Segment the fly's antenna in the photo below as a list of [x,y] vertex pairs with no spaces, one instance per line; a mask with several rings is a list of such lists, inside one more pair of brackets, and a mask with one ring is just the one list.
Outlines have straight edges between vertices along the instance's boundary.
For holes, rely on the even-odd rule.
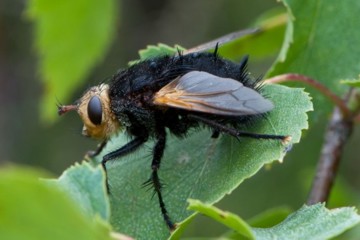
[[72,105],[63,105],[55,95],[56,101],[56,105],[58,110],[57,111],[60,116],[64,114],[69,111],[76,110],[77,108],[76,104]]

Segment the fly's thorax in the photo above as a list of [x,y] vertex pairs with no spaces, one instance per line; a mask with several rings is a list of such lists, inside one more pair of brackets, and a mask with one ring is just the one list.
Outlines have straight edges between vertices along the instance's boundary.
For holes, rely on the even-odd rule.
[[112,135],[120,130],[122,126],[110,108],[109,87],[107,84],[100,84],[102,85],[95,86],[89,89],[80,99],[77,104],[77,111],[81,118],[84,124],[82,134],[89,137],[103,140],[107,139]]

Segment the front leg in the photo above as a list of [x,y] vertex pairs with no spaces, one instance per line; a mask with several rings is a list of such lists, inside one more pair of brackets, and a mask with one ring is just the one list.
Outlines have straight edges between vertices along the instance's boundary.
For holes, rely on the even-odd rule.
[[105,140],[99,144],[98,145],[95,151],[88,151],[85,156],[85,158],[91,158],[95,157],[100,154],[106,145],[107,143],[107,139]]
[[108,193],[110,193],[109,188],[107,173],[106,164],[109,160],[114,160],[114,159],[125,155],[129,153],[134,151],[144,143],[146,142],[148,137],[146,136],[139,136],[137,137],[120,148],[103,156],[102,162],[101,163],[103,168],[105,172],[106,178],[106,186]]
[[146,142],[148,137],[146,136],[139,136],[137,137],[120,148],[105,155],[101,163],[106,171],[106,162],[107,162],[116,158],[121,157],[129,153],[134,151],[144,143]]

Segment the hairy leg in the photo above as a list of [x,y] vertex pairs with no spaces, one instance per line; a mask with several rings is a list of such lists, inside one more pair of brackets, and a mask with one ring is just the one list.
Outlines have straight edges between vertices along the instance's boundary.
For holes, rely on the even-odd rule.
[[152,173],[150,179],[144,183],[144,186],[149,186],[153,187],[155,195],[157,193],[160,208],[163,216],[164,220],[169,228],[169,229],[174,230],[175,226],[173,222],[171,221],[164,203],[161,191],[162,189],[162,185],[160,179],[158,175],[158,170],[159,170],[165,147],[166,141],[166,135],[165,128],[163,127],[158,127],[156,131],[156,137],[157,141],[155,144],[153,151],[153,158],[151,166],[152,170]]
[[120,148],[114,151],[109,153],[104,156],[101,163],[106,175],[106,185],[108,193],[110,192],[107,175],[107,171],[106,164],[108,161],[113,160],[116,158],[121,157],[129,153],[134,151],[144,143],[147,141],[147,137],[136,137],[131,141],[126,144]]
[[218,131],[226,133],[231,135],[235,137],[246,137],[260,139],[276,139],[281,140],[281,141],[286,143],[291,138],[288,136],[281,135],[265,134],[261,134],[246,132],[240,131],[234,128],[229,127],[225,125],[223,125],[212,120],[206,119],[206,118],[194,115],[188,115],[188,118],[196,120],[201,122],[216,129]]

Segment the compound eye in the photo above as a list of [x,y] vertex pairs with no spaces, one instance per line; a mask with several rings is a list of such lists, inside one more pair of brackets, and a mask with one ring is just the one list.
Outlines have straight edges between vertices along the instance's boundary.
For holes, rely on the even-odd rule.
[[95,125],[100,125],[102,121],[102,107],[100,99],[98,96],[93,96],[90,100],[87,108],[88,116],[91,122]]

